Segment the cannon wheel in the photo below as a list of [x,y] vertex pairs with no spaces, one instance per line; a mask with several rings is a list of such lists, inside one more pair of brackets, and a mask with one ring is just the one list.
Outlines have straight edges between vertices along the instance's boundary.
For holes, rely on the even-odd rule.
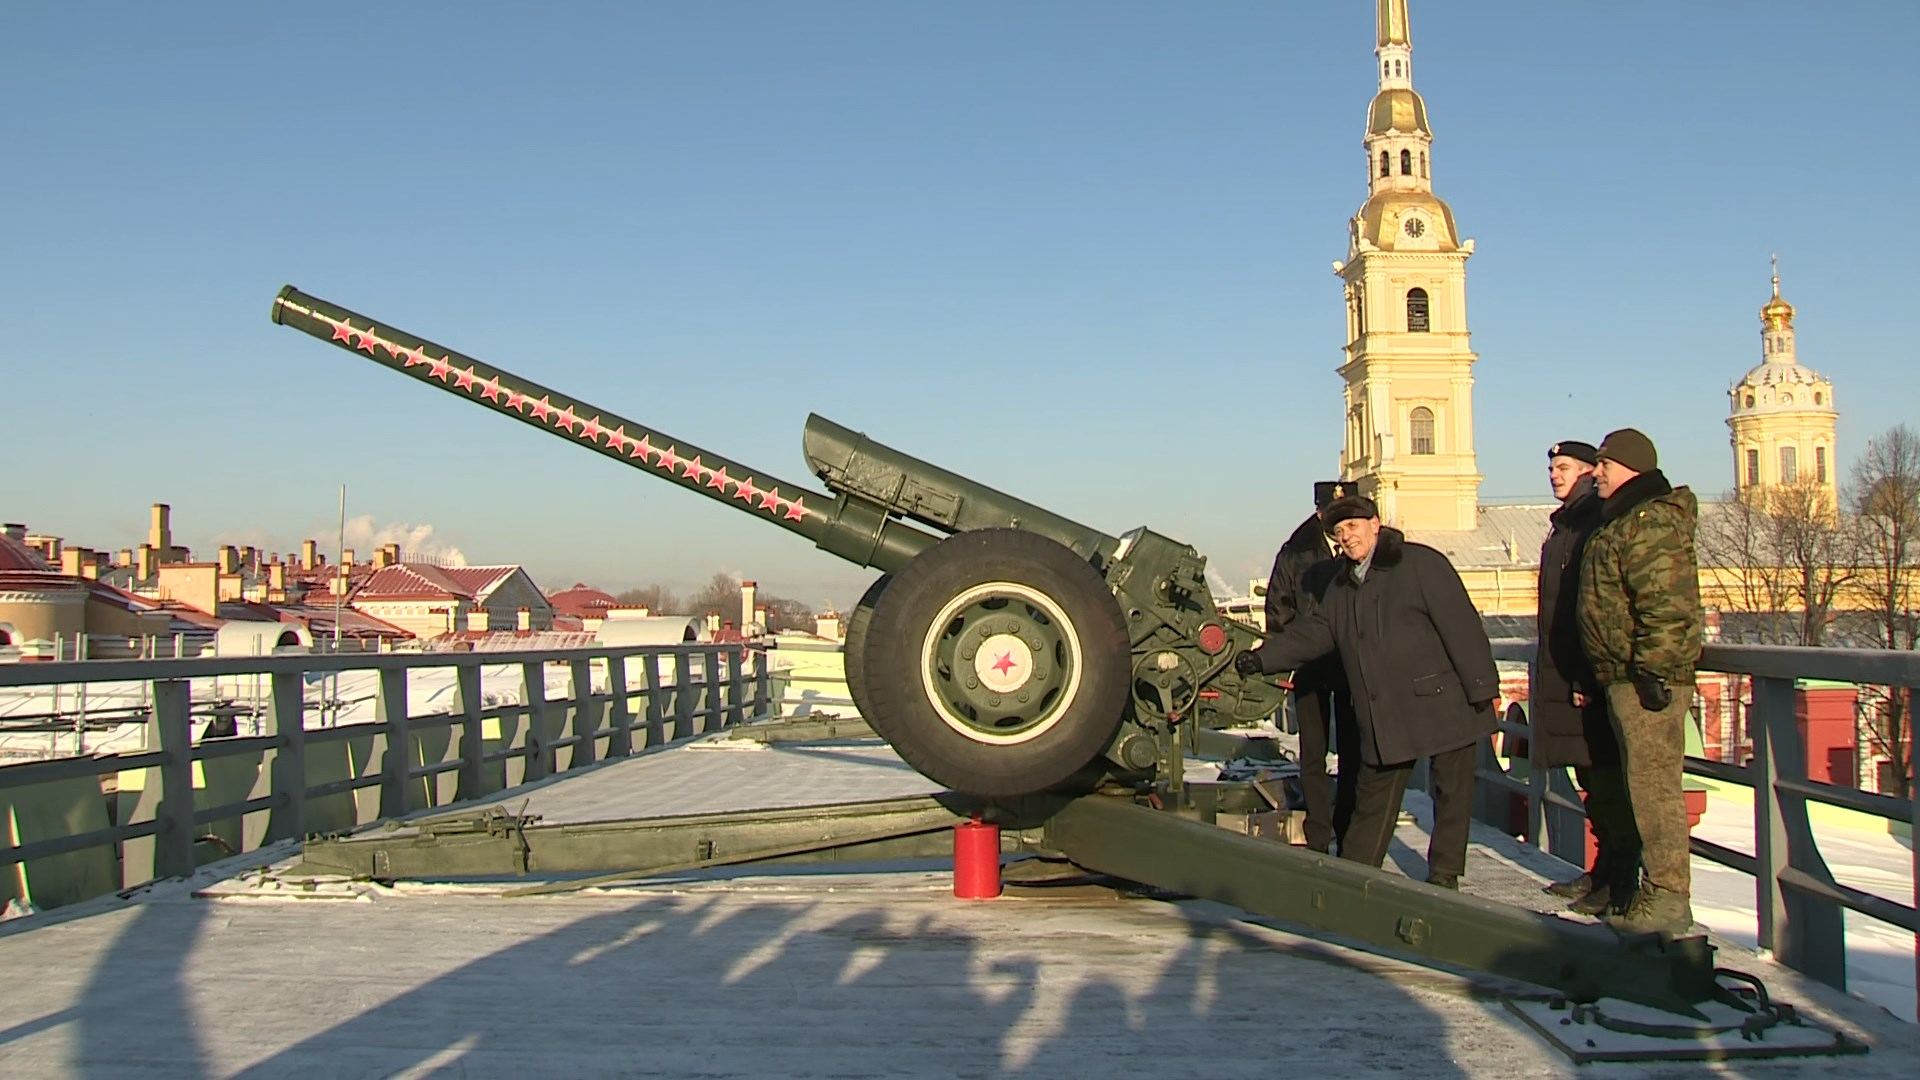
[[853,608],[847,620],[843,656],[846,679],[851,697],[862,716],[866,716],[869,709],[864,673],[864,650],[867,631],[875,604],[892,579],[892,575],[882,575],[870,585]]
[[1123,716],[1129,693],[1130,642],[1119,606],[1099,572],[1067,548],[1043,536],[1014,529],[982,529],[955,534],[918,556],[896,575],[875,603],[865,632],[863,672],[872,709],[865,714],[870,725],[922,774],[957,791],[984,796],[1016,796],[1048,790],[1071,778],[1107,748]]

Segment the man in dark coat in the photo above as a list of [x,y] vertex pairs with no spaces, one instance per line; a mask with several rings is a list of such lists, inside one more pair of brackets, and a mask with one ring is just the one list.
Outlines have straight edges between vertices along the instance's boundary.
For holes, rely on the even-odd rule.
[[[1291,698],[1298,727],[1300,776],[1305,802],[1305,831],[1308,848],[1326,853],[1343,837],[1352,816],[1358,773],[1358,732],[1344,674],[1336,657],[1324,657],[1304,664],[1293,673]],[[1345,489],[1338,481],[1314,484],[1315,511],[1295,529],[1277,553],[1265,596],[1266,634],[1278,634],[1315,607],[1333,579],[1338,562],[1320,515]],[[1325,767],[1331,738],[1339,764],[1331,793]]]
[[1592,867],[1572,880],[1550,884],[1545,891],[1571,900],[1570,908],[1588,915],[1625,907],[1637,883],[1641,847],[1605,697],[1582,647],[1576,609],[1581,554],[1588,537],[1601,523],[1603,506],[1592,477],[1597,451],[1591,444],[1565,440],[1548,449],[1549,483],[1561,506],[1551,515],[1551,530],[1542,547],[1538,592],[1537,632],[1540,640],[1531,693],[1531,725],[1540,764],[1550,767],[1572,766],[1582,791],[1597,847]]
[[1498,674],[1484,627],[1456,571],[1440,551],[1406,540],[1400,530],[1384,527],[1372,500],[1354,495],[1334,501],[1322,516],[1343,554],[1319,606],[1234,661],[1241,675],[1293,670],[1314,659],[1336,653],[1352,690],[1361,758],[1354,816],[1342,843],[1341,857],[1380,867],[1390,846],[1406,784],[1416,759],[1429,757],[1435,821],[1428,849],[1428,882],[1456,889],[1465,865],[1477,746],[1497,728],[1492,703],[1498,693]]

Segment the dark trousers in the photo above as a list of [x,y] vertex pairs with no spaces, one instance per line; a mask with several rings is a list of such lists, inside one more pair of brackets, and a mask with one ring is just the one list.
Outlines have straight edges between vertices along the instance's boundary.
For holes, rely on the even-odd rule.
[[[1347,698],[1327,689],[1295,690],[1293,700],[1298,731],[1300,779],[1305,802],[1305,832],[1308,848],[1320,852],[1329,852],[1336,841],[1342,842],[1353,816],[1360,765],[1358,724]],[[1326,759],[1331,745],[1337,759],[1337,773],[1331,785],[1326,772]]]
[[1596,841],[1594,864],[1589,868],[1596,878],[1609,882],[1621,879],[1634,880],[1640,863],[1641,843],[1623,769],[1619,764],[1575,766],[1574,773],[1585,795],[1584,802],[1589,822]]
[[[1434,809],[1434,822],[1427,851],[1428,875],[1464,874],[1472,806],[1477,743],[1432,756],[1430,760],[1429,782]],[[1376,766],[1361,761],[1353,816],[1341,843],[1341,857],[1380,868],[1392,841],[1403,796],[1415,763],[1410,762]]]

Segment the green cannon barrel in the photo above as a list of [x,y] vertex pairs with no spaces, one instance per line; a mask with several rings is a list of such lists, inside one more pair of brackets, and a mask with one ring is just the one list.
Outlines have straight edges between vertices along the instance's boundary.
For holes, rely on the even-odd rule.
[[445,347],[287,286],[276,296],[270,316],[275,323],[297,329],[408,376],[716,500],[807,538],[819,548],[862,566],[895,573],[939,538],[891,518],[883,506],[853,494],[827,495],[801,487],[730,460],[582,400],[575,399]]
[[1120,540],[874,441],[818,415],[809,415],[803,433],[803,453],[811,470],[834,492],[853,495],[883,506],[891,512],[949,533],[988,528],[1017,528],[1046,536],[1104,567],[1120,546]]

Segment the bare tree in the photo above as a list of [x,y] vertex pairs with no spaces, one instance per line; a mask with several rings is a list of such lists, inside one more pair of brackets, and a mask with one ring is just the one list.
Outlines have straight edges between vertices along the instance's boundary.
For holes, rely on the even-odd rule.
[[[1917,609],[1920,605],[1920,436],[1902,423],[1870,442],[1851,470],[1851,498],[1859,544],[1855,585],[1860,603],[1873,617],[1878,646],[1891,650],[1915,650]],[[1906,688],[1889,688],[1878,723],[1868,725],[1872,748],[1887,759],[1898,796],[1909,797],[1911,779],[1911,702]]]
[[1830,490],[1815,482],[1774,485],[1731,496],[1704,512],[1697,535],[1700,560],[1710,590],[1723,608],[1744,615],[1737,638],[1759,643],[1822,646],[1837,600],[1854,575],[1852,532],[1843,525]]
[[1730,636],[1735,640],[1766,644],[1797,644],[1794,621],[1785,615],[1791,608],[1790,586],[1770,540],[1772,531],[1763,500],[1734,494],[1703,509],[1696,536],[1699,563],[1710,587],[1708,604],[1742,616],[1739,631]]
[[741,583],[728,573],[716,572],[707,584],[689,598],[687,605],[690,614],[701,616],[711,612],[719,612],[725,620],[736,618],[741,609]]
[[653,615],[686,614],[686,608],[675,594],[657,583],[647,586],[626,590],[616,595],[615,599],[622,607],[646,607]]
[[1843,524],[1831,491],[1826,486],[1810,481],[1765,488],[1763,495],[1769,547],[1776,553],[1792,609],[1798,611],[1798,644],[1822,646],[1837,600],[1856,575],[1856,534],[1850,523]]

